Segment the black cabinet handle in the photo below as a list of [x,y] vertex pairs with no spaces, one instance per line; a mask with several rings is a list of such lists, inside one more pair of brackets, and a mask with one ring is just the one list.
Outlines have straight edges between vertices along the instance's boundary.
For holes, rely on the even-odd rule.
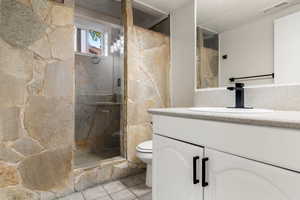
[[202,159],[202,187],[204,187],[208,186],[208,182],[206,180],[206,163],[210,160],[208,159],[210,158],[206,157]]
[[197,161],[201,158],[199,156],[195,156],[194,158],[193,156],[193,182],[194,184],[198,184],[200,182],[197,178]]

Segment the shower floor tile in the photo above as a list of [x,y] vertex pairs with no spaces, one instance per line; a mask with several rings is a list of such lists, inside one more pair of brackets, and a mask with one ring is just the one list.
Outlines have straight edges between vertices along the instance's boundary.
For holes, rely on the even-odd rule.
[[79,149],[75,151],[74,156],[74,167],[75,169],[80,168],[94,167],[100,164],[100,162],[106,159],[115,157],[120,155],[120,153],[119,152],[115,150],[113,151],[103,152],[101,155],[92,153],[86,150]]

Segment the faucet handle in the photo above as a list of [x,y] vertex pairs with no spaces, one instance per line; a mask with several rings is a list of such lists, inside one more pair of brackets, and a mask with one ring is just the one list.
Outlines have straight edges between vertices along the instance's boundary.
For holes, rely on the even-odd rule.
[[232,91],[235,90],[235,87],[227,87],[227,91],[228,90]]

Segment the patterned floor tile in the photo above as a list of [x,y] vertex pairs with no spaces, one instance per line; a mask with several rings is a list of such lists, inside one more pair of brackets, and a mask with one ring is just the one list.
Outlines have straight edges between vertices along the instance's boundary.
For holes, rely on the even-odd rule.
[[137,175],[138,177],[145,181],[146,181],[146,173],[142,173],[142,174]]
[[62,198],[58,200],[152,200],[151,189],[144,185],[145,179],[144,181],[145,174],[141,174],[136,176],[126,178],[119,181],[115,181],[84,190],[83,192],[74,193],[66,197]]
[[111,200],[113,199],[109,196],[104,196],[100,197],[95,199],[96,200]]
[[136,198],[136,196],[128,190],[126,189],[127,190],[123,190],[119,192],[111,194],[112,199],[115,200],[135,200]]
[[135,195],[139,197],[149,193],[151,192],[151,188],[148,187],[144,184],[140,184],[142,185],[133,186],[135,187],[130,188],[130,191],[134,193]]
[[127,187],[131,187],[142,184],[143,182],[144,184],[144,180],[140,177],[142,176],[138,175],[137,176],[133,176],[125,178],[126,179],[121,179],[121,182]]
[[79,192],[75,193],[74,193],[70,195],[59,199],[60,200],[84,200],[83,195]]
[[152,193],[148,193],[148,194],[142,196],[137,199],[139,200],[152,200]]
[[111,182],[103,185],[104,188],[109,194],[118,192],[122,190],[126,189],[126,186],[124,185],[119,181],[113,181],[115,182]]
[[86,200],[94,200],[101,197],[106,196],[108,196],[108,193],[104,190],[103,186],[95,186],[97,187],[90,188],[82,192],[85,199]]

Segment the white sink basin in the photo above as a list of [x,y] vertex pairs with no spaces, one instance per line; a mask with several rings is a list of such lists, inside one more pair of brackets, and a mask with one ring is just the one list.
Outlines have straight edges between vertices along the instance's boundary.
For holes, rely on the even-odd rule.
[[248,109],[234,108],[216,107],[192,107],[194,108],[189,108],[189,110],[197,112],[203,112],[220,113],[234,113],[241,114],[246,113],[244,114],[249,114],[254,113],[252,114],[263,113],[268,113],[273,112],[273,110],[263,109]]

